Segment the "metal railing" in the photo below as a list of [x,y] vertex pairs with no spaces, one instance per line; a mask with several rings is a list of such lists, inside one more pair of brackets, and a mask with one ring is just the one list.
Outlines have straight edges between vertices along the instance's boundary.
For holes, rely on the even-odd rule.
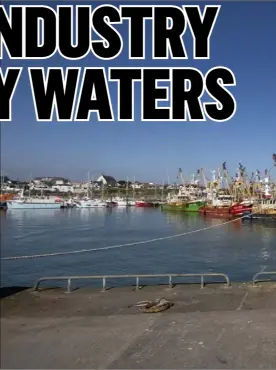
[[[71,284],[72,280],[102,280],[102,291],[106,291],[106,285],[107,279],[132,279],[130,278],[136,279],[136,291],[140,290],[140,278],[168,278],[168,284],[172,289],[172,278],[193,277],[200,277],[201,288],[204,288],[205,283],[204,282],[204,277],[223,277],[226,282],[226,286],[229,287],[230,285],[230,279],[226,274],[222,273],[212,273],[192,274],[188,273],[186,274],[151,274],[129,275],[102,275],[80,276],[73,276],[51,277],[43,277],[37,280],[34,286],[34,291],[38,291],[39,286],[41,282],[46,281],[52,281],[67,280],[67,293],[71,293]],[[217,282],[209,282],[212,283],[219,283]]]
[[[276,271],[262,271],[264,272],[259,272],[253,276],[252,281],[253,286],[256,286],[256,282],[260,282],[264,280],[258,280],[258,277],[262,275],[276,275]],[[268,281],[272,280],[270,279],[268,280],[266,281]],[[276,281],[276,276],[275,279]]]

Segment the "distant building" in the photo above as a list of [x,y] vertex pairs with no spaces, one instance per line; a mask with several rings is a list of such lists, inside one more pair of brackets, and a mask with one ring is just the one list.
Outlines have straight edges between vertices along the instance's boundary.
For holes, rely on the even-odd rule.
[[35,177],[33,181],[33,182],[38,184],[39,183],[45,182],[49,182],[53,180],[53,177]]
[[144,184],[137,181],[132,184],[132,188],[136,189],[140,189],[144,188]]
[[129,181],[121,180],[117,182],[117,186],[121,188],[132,187],[132,183]]
[[50,183],[53,185],[71,185],[71,182],[67,179],[60,177],[36,177],[33,181],[34,184]]
[[114,177],[110,176],[102,175],[97,179],[97,183],[100,183],[98,182],[105,184],[103,185],[115,187],[117,184],[117,182]]
[[102,186],[103,182],[101,181],[92,181],[91,183],[91,187],[94,189],[99,190]]
[[74,193],[75,190],[73,186],[69,185],[59,184],[55,184],[57,185],[53,185],[52,188],[53,189],[59,192],[66,193],[71,192],[69,193]]
[[82,183],[80,182],[72,182],[72,187],[73,185],[74,189],[81,189],[82,187]]

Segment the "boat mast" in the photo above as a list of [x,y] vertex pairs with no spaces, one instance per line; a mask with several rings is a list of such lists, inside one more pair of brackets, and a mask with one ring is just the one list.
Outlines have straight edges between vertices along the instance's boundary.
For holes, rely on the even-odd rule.
[[223,176],[225,180],[226,186],[230,195],[233,196],[232,189],[231,191],[230,184],[230,180],[228,171],[226,166],[226,162],[223,162],[222,166],[223,172]]
[[93,190],[94,182],[94,178],[92,177],[91,191],[91,198],[93,198]]
[[182,182],[185,193],[186,193],[186,188],[184,179],[183,175],[182,170],[183,169],[179,168],[179,172],[178,173],[180,178]]
[[133,201],[135,201],[135,175],[134,177],[133,190]]
[[[29,198],[31,194],[31,181],[32,173],[30,173],[29,176]],[[23,193],[24,195],[24,191],[23,189]]]
[[88,171],[87,177],[88,175],[87,189],[87,198],[89,198],[89,190],[90,176],[90,171]]
[[204,169],[205,168],[201,168],[200,171],[200,172],[202,176],[203,182],[205,187],[206,193],[206,201],[208,198],[208,184],[205,176]]
[[0,187],[1,185],[0,191],[0,195],[2,195],[3,187],[3,182],[4,184],[3,177],[3,173],[4,173],[1,169],[1,176],[0,174],[1,178],[1,183]]
[[101,196],[102,200],[101,198],[102,202],[104,198],[104,183],[102,180],[102,194]]

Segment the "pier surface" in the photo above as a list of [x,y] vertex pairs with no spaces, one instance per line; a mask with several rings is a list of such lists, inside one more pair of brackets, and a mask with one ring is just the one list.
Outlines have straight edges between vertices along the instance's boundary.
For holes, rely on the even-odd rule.
[[[245,368],[276,368],[276,284],[269,282],[253,287],[248,284],[235,285],[229,288],[222,285],[210,285],[202,289],[197,285],[178,285],[172,288],[165,286],[145,287],[136,293],[132,287],[111,289],[105,292],[95,289],[82,288],[67,295],[62,289],[49,289],[36,293],[28,289],[1,299],[1,368],[56,369],[68,368],[155,369],[206,368],[220,369]],[[171,298],[175,306],[161,313],[141,313],[138,308],[131,306],[140,300],[153,300],[159,297]]]

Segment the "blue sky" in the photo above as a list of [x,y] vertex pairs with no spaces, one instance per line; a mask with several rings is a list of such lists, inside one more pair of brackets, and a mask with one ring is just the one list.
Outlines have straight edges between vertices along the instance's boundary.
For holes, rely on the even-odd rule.
[[[125,48],[119,57],[112,61],[99,61],[91,54],[81,61],[66,61],[57,55],[50,60],[40,61],[17,61],[4,58],[2,66],[20,66],[24,67],[13,101],[13,121],[1,123],[1,168],[12,178],[26,179],[30,176],[63,176],[75,180],[86,179],[88,169],[95,178],[101,172],[114,176],[119,180],[127,177],[145,181],[167,181],[169,175],[171,181],[175,181],[180,166],[185,178],[190,178],[197,168],[204,167],[207,171],[217,167],[226,160],[229,169],[233,172],[240,161],[247,167],[249,172],[272,167],[272,153],[276,153],[276,49],[275,45],[276,33],[276,2],[258,2],[231,2],[223,3],[211,37],[211,60],[193,60],[192,38],[187,29],[184,38],[185,45],[189,59],[183,61],[171,60],[151,61],[151,39],[147,41],[147,60],[128,60],[127,22],[117,27],[124,38]],[[227,66],[235,73],[237,86],[231,89],[237,101],[237,113],[230,121],[222,123],[210,122],[140,122],[140,87],[135,88],[135,122],[97,122],[96,115],[92,112],[90,122],[36,122],[27,70],[27,66],[103,66],[107,68],[113,66],[137,67],[142,66],[172,67],[176,66],[195,67],[205,73],[208,69],[220,65]],[[114,113],[116,117],[117,87],[115,82],[109,84]],[[145,32],[150,36],[150,22]],[[276,168],[271,174],[276,179]],[[90,3],[94,7],[100,3]],[[203,9],[205,3],[199,2]],[[169,1],[161,5],[174,3]]]

